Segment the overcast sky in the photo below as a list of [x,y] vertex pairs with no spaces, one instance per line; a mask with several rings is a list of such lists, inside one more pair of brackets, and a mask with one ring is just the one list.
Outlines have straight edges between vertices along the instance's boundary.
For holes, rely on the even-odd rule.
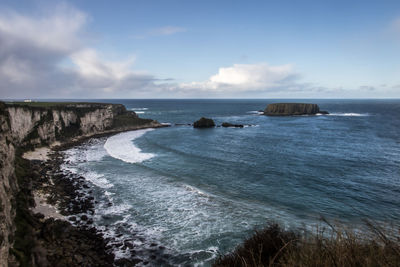
[[164,0],[156,1],[49,1],[1,0],[0,5],[0,99],[13,98],[400,98],[400,1],[338,1],[225,1],[221,0],[175,1]]

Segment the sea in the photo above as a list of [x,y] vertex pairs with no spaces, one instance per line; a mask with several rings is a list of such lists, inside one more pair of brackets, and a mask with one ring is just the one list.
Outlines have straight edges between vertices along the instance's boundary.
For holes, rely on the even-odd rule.
[[[95,200],[95,212],[92,216],[95,226],[105,234],[113,248],[117,258],[136,257],[157,266],[157,257],[146,252],[155,248],[164,250],[170,265],[209,266],[218,256],[229,252],[258,229],[275,222],[289,229],[312,229],[326,221],[361,229],[366,219],[378,224],[399,226],[400,218],[400,99],[377,100],[259,99],[240,99],[134,100],[112,100],[90,100],[88,101],[118,103],[135,112],[141,117],[154,119],[170,127],[132,131],[92,140],[64,152],[66,160],[63,166],[64,170],[80,174],[87,180]],[[268,104],[279,102],[301,102],[318,104],[321,110],[329,111],[330,115],[274,117],[260,115]],[[224,128],[196,129],[189,125],[201,117],[212,118],[218,126],[224,122],[246,125],[242,128]],[[137,248],[132,254],[132,247],[117,245],[129,240]]]

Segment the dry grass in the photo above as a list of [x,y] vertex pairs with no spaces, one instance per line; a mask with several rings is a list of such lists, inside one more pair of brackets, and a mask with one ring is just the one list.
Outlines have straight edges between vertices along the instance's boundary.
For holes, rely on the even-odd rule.
[[350,230],[342,226],[337,227],[324,221],[329,227],[319,227],[311,234],[304,233],[298,234],[292,231],[285,231],[276,224],[271,224],[262,231],[257,231],[253,236],[246,240],[231,253],[218,258],[213,266],[230,266],[234,267],[245,266],[308,266],[400,266],[400,244],[399,233],[381,228],[369,222],[365,222],[367,230],[365,232]]

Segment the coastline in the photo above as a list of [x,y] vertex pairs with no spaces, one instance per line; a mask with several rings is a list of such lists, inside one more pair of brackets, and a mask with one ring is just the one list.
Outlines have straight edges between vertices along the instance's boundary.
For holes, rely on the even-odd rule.
[[[138,248],[134,241],[136,237],[132,236],[132,241],[123,241],[113,240],[113,238],[105,235],[108,229],[100,230],[94,226],[92,217],[95,213],[95,200],[92,194],[91,185],[83,176],[62,170],[61,164],[66,164],[63,152],[73,147],[81,145],[90,140],[104,137],[108,137],[122,132],[139,130],[141,129],[167,127],[164,125],[160,125],[155,127],[130,127],[129,129],[117,130],[113,130],[89,136],[80,136],[70,141],[62,143],[58,142],[47,147],[42,147],[24,153],[23,157],[30,162],[32,172],[39,173],[41,177],[35,180],[32,190],[35,207],[30,209],[38,219],[43,223],[50,221],[54,224],[69,224],[71,227],[69,231],[76,231],[86,237],[88,231],[95,236],[90,237],[99,240],[99,246],[94,248],[97,254],[107,255],[107,261],[103,262],[106,266],[111,258],[115,266],[131,266],[141,263],[146,266],[150,262],[136,256],[140,254],[151,261],[156,260],[158,264],[168,265],[167,259],[171,257],[163,246],[153,243],[151,244],[151,248]],[[115,248],[120,248],[131,251],[130,256],[116,256],[114,252]],[[137,248],[142,252],[138,253]]]

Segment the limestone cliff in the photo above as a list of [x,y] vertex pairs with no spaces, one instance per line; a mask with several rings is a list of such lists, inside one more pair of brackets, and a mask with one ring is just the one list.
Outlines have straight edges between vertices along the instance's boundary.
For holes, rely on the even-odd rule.
[[0,102],[0,260],[1,266],[7,266],[7,262],[14,262],[10,257],[9,252],[13,242],[15,227],[14,219],[16,214],[17,199],[20,191],[15,173],[15,158],[16,154],[28,149],[45,145],[49,145],[57,141],[66,142],[76,140],[83,137],[88,137],[99,134],[103,134],[149,127],[161,127],[162,125],[155,121],[148,119],[141,119],[133,111],[127,111],[123,105],[116,104],[78,103],[7,103]]
[[328,113],[324,111],[320,111],[319,106],[316,104],[300,103],[276,103],[272,104],[269,104],[265,110],[264,111],[264,115],[273,116],[281,116],[302,115],[314,115],[318,113],[322,113],[326,114]]
[[6,264],[8,259],[8,255],[11,243],[12,234],[15,229],[13,225],[13,219],[15,216],[15,209],[13,203],[15,194],[18,190],[18,188],[14,173],[14,165],[15,149],[13,144],[11,143],[12,137],[10,130],[10,126],[9,119],[6,113],[6,109],[4,104],[0,102],[0,263]]

